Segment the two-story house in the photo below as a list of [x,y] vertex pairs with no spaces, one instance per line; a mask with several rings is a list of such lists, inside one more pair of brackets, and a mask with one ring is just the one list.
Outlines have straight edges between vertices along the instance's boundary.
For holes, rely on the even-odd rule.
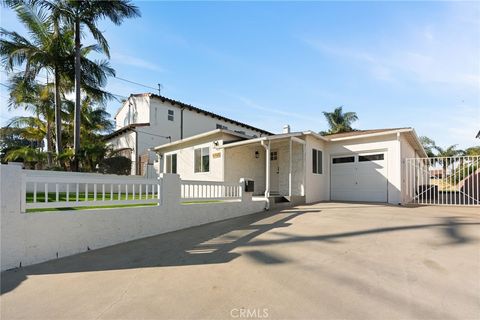
[[106,142],[122,155],[132,159],[132,174],[143,174],[147,164],[152,164],[156,158],[155,153],[148,151],[148,149],[217,129],[229,130],[250,137],[260,137],[272,134],[269,132],[193,106],[188,104],[151,93],[131,94],[115,114],[116,130],[105,137]]

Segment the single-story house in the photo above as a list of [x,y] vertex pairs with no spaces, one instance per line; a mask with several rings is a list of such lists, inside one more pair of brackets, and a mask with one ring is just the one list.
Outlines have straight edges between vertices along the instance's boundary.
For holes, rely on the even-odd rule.
[[241,178],[248,178],[254,180],[254,195],[263,196],[270,198],[283,198],[289,201],[310,203],[330,200],[379,202],[397,204],[408,201],[403,163],[405,158],[427,157],[413,128],[398,128],[356,131],[329,135],[321,135],[313,131],[291,132],[287,125],[284,133],[254,138],[233,131],[221,129],[214,130],[150,149],[158,154],[161,172],[179,174],[181,179],[211,181],[236,182]]

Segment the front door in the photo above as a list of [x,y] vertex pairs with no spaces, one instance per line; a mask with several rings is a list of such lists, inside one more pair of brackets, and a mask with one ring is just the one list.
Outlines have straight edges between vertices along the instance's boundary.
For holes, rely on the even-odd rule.
[[279,155],[277,150],[272,150],[270,154],[270,194],[275,195],[275,194],[279,194],[279,159],[278,160]]

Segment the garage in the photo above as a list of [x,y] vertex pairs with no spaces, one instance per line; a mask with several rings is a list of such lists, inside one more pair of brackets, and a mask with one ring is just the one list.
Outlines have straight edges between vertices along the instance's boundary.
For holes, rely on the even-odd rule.
[[387,152],[378,152],[374,153],[364,153],[336,156],[331,156],[331,200],[344,201],[388,202],[388,196],[387,159]]

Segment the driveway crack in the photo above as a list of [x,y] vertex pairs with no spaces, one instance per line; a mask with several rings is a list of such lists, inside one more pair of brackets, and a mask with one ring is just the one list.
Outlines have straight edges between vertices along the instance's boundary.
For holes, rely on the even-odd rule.
[[122,300],[126,295],[132,285],[135,281],[140,271],[137,271],[131,278],[128,282],[125,288],[122,292],[119,297],[110,303],[95,319],[97,320],[101,318],[105,313],[111,309]]

